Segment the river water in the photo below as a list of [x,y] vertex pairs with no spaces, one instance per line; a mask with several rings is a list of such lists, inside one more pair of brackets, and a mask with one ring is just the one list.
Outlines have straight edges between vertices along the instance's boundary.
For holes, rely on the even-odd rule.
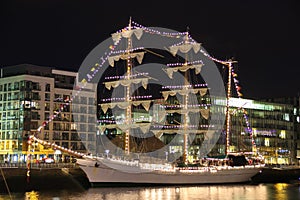
[[283,200],[296,200],[300,199],[300,184],[274,183],[271,184],[259,184],[255,185],[251,184],[216,185],[187,186],[161,187],[125,187],[103,188],[93,188],[85,189],[81,188],[67,189],[52,189],[41,191],[30,191],[23,193],[14,193],[10,195],[4,194],[0,194],[0,200],[9,199],[37,200],[35,199],[44,200],[78,200],[82,199],[87,200],[159,200],[216,200]]

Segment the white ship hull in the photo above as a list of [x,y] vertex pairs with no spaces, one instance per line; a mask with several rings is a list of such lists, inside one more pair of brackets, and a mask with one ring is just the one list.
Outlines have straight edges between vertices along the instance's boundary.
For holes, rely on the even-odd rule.
[[[204,168],[200,170],[176,170],[172,171],[156,170],[151,170],[141,169],[137,166],[119,164],[120,167],[119,170],[115,169],[114,168],[117,167],[118,163],[113,163],[106,159],[97,160],[97,164],[101,164],[97,167],[95,167],[96,160],[77,159],[77,162],[82,170],[86,173],[87,177],[92,185],[95,184],[116,183],[117,184],[123,183],[134,184],[163,184],[170,185],[193,184],[213,184],[234,183],[249,182],[253,176],[260,172],[261,167],[259,166],[231,167],[227,166],[227,167],[212,168]],[[103,163],[111,162],[108,165],[113,167],[113,168],[109,167]]]

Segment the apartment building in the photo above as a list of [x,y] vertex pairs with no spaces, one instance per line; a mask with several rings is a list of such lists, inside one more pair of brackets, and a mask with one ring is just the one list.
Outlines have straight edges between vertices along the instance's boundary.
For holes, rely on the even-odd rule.
[[[13,162],[21,162],[26,159],[27,151],[27,139],[29,135],[33,135],[48,142],[53,143],[66,148],[81,152],[91,152],[95,151],[96,119],[96,91],[97,85],[90,83],[83,83],[78,80],[78,72],[59,70],[52,67],[46,67],[27,64],[21,64],[19,65],[2,67],[0,77],[0,162],[6,160]],[[33,153],[37,159],[57,153],[60,153],[49,147],[36,144]],[[62,156],[57,154],[57,158]]]

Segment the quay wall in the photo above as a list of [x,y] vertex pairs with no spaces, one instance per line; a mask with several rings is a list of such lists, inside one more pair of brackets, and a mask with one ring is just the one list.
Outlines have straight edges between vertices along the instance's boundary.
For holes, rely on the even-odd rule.
[[31,168],[29,178],[27,175],[27,168],[21,167],[2,167],[0,170],[0,193],[8,193],[7,187],[5,183],[5,180],[8,186],[10,192],[19,192],[38,191],[42,191],[60,189],[71,189],[78,188],[78,190],[85,190],[90,187],[87,177],[81,169],[75,166],[66,168],[69,170],[61,170],[65,168],[60,168],[56,166],[51,166],[51,164],[41,168],[35,167]]

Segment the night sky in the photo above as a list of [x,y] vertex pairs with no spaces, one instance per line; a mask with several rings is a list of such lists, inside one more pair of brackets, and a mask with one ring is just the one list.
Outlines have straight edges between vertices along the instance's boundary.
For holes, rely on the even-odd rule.
[[0,66],[6,66],[26,63],[59,68],[77,70],[90,51],[114,32],[127,26],[129,17],[140,24],[151,27],[162,27],[182,32],[188,27],[191,35],[196,41],[201,43],[211,56],[224,60],[234,57],[238,62],[236,69],[244,97],[249,98],[260,98],[275,97],[298,96],[300,92],[299,76],[300,72],[299,55],[300,34],[299,27],[299,0],[279,0],[225,1],[191,1],[186,0],[176,3],[172,1],[128,1],[120,2],[116,1],[76,0],[0,0]]

